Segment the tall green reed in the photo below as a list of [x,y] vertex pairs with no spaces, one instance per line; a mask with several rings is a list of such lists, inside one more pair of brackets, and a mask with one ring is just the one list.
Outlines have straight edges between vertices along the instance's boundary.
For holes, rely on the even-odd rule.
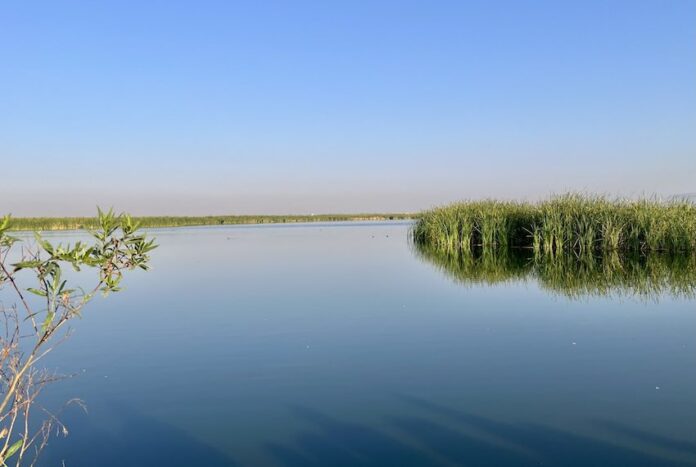
[[576,194],[566,194],[536,203],[519,203],[491,200],[463,202],[430,210],[421,214],[413,229],[415,243],[431,245],[444,251],[469,250],[474,247],[502,249],[513,248],[528,248],[539,254],[551,255],[608,251],[638,252],[657,251],[676,253],[696,250],[696,204],[683,201],[662,201],[655,199],[627,200]]

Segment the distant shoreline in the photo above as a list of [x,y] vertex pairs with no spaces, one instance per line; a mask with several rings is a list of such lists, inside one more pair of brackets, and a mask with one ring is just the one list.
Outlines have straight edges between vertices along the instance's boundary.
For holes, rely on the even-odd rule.
[[[222,225],[241,225],[326,222],[409,220],[417,218],[418,214],[414,213],[364,213],[362,214],[329,214],[307,215],[233,215],[211,216],[143,216],[134,218],[144,228],[158,228],[201,226]],[[96,228],[96,217],[12,217],[10,230],[17,231],[49,231],[76,230]]]

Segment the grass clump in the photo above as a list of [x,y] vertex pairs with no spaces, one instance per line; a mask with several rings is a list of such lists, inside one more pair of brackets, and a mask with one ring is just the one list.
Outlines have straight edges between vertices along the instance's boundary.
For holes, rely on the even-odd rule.
[[463,202],[441,207],[422,213],[411,231],[414,243],[448,253],[459,251],[468,252],[475,248],[494,249],[525,248],[533,250],[535,254],[553,256],[567,253],[630,252],[662,252],[675,253],[696,251],[696,204],[688,201],[630,200],[575,194],[567,194],[536,203],[522,203],[491,200]]

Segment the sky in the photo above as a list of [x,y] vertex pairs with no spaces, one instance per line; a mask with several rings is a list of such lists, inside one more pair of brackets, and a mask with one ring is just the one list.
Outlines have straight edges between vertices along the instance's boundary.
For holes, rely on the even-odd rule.
[[10,0],[0,3],[0,212],[21,216],[92,215],[97,205],[141,215],[316,213],[414,211],[455,200],[492,197],[534,200],[570,190],[629,196],[696,192],[696,2],[692,0],[570,1],[408,1],[241,1],[32,1]]

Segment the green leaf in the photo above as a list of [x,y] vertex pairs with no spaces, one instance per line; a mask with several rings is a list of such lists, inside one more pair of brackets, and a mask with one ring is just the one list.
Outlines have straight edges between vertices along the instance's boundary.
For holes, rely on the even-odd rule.
[[53,255],[54,251],[54,248],[49,241],[44,240],[38,232],[34,232],[34,235],[37,242],[45,251],[51,255]]
[[47,295],[46,291],[41,290],[33,288],[27,288],[26,290],[33,294],[43,297],[46,297]]
[[6,454],[5,455],[5,459],[9,458],[17,452],[23,444],[24,439],[19,439],[19,440],[12,444],[8,449]]
[[0,222],[0,233],[1,233],[8,229],[10,224],[10,215],[5,215]]
[[42,326],[41,330],[42,332],[46,332],[53,320],[55,315],[55,312],[48,312],[46,318],[43,323]]
[[44,263],[42,261],[34,260],[28,260],[30,261],[26,261],[15,263],[11,266],[13,266],[16,272],[22,269],[35,268],[39,266]]

